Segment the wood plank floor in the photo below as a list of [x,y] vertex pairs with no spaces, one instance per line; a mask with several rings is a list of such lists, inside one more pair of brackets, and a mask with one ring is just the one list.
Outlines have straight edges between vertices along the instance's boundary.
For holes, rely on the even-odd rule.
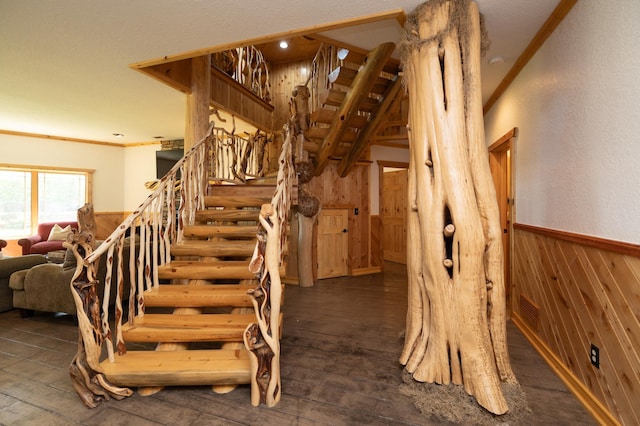
[[[282,348],[282,375],[283,395],[280,404],[272,409],[251,406],[249,386],[243,386],[226,395],[216,395],[207,387],[170,388],[150,397],[133,396],[121,401],[107,401],[95,409],[86,409],[72,389],[67,366],[77,350],[77,332],[71,316],[59,317],[42,313],[28,319],[21,319],[16,310],[0,314],[0,424],[5,425],[245,425],[250,424],[279,425],[352,425],[359,424],[388,425],[420,425],[443,424],[420,414],[409,398],[399,393],[401,367],[397,362],[402,345],[401,334],[404,327],[407,294],[405,268],[388,262],[384,274],[323,280],[311,288],[287,287]],[[592,419],[535,352],[515,327],[509,323],[509,346],[514,370],[526,394],[533,415],[527,419],[526,425],[571,425],[594,424]]]

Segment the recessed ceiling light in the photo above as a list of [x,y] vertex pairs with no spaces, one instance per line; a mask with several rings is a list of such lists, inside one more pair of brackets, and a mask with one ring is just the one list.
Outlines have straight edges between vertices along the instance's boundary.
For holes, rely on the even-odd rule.
[[289,46],[287,41],[281,41],[279,44],[280,48],[285,49],[289,48],[287,47]]
[[124,134],[120,133],[113,133],[113,136],[117,138],[121,138],[124,137]]

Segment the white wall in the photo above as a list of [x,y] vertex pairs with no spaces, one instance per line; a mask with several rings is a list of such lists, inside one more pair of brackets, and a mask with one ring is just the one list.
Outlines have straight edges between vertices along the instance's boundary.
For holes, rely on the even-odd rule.
[[379,169],[377,161],[380,160],[382,161],[409,162],[409,150],[407,149],[395,148],[375,145],[371,147],[370,153],[371,153],[370,157],[373,162],[370,167],[370,180],[369,184],[370,198],[370,215],[379,215]]
[[124,164],[123,162],[124,174],[123,203],[125,212],[133,212],[152,192],[145,187],[145,183],[156,179],[156,156],[155,152],[161,149],[161,144],[156,144],[152,145],[147,145],[124,148]]
[[0,134],[0,163],[6,164],[68,168],[94,169],[93,196],[94,210],[99,211],[123,211],[123,148],[103,145],[68,142],[56,140]]
[[487,145],[491,143],[515,126],[520,130],[515,152],[515,186],[516,222],[633,243],[640,243],[640,86],[638,78],[640,73],[640,2],[629,0],[604,1],[584,0],[577,3],[564,20],[487,115],[485,120]]

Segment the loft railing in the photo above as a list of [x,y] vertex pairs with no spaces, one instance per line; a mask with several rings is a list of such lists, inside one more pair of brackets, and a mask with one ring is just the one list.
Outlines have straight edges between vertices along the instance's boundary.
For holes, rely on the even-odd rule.
[[[124,250],[129,250],[129,275],[130,291],[126,319],[132,323],[135,316],[143,316],[145,310],[144,291],[159,287],[158,266],[171,262],[171,246],[183,239],[183,227],[194,223],[196,210],[204,208],[204,198],[210,184],[221,181],[243,182],[248,175],[259,174],[260,159],[249,154],[258,151],[250,144],[256,140],[239,138],[212,124],[203,139],[187,152],[160,181],[151,195],[95,250],[92,232],[96,224],[81,222],[81,233],[73,235],[73,241],[64,244],[73,251],[78,263],[72,282],[72,293],[76,303],[80,336],[78,353],[70,367],[75,389],[88,406],[87,394],[96,393],[92,387],[100,385],[100,392],[119,398],[130,395],[130,389],[113,387],[100,373],[100,360],[104,343],[108,359],[114,363],[116,350],[120,356],[126,353],[126,346],[122,336],[122,325],[125,318],[122,304],[125,278],[123,260]],[[284,143],[281,151],[276,189],[271,204],[262,207],[257,242],[250,268],[258,278],[259,286],[252,294],[257,321],[245,331],[245,345],[255,356],[257,344],[264,343],[274,352],[268,359],[269,369],[276,368],[270,379],[278,382],[262,402],[272,406],[279,398],[279,329],[277,325],[281,299],[281,285],[279,271],[286,243],[286,226],[295,174],[292,162],[291,133],[286,125]],[[103,295],[97,293],[98,284],[95,279],[99,260],[105,253],[107,261]],[[253,356],[251,363],[257,368],[266,362],[263,358]],[[113,319],[109,311],[113,286],[115,290],[115,298]],[[252,403],[258,404],[254,397],[252,391]],[[88,386],[81,383],[93,383]],[[254,381],[257,373],[252,375]]]
[[260,50],[253,46],[246,46],[212,54],[212,65],[221,70],[252,92],[260,98],[269,103],[271,102],[271,96],[268,67]]

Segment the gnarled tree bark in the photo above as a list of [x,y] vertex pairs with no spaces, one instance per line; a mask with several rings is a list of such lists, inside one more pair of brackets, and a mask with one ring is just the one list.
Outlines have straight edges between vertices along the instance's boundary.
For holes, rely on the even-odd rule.
[[70,284],[72,293],[77,309],[79,333],[78,350],[69,367],[72,385],[83,402],[90,408],[95,408],[103,401],[112,397],[118,401],[133,394],[129,388],[121,388],[110,383],[102,373],[99,367],[102,343],[107,337],[101,322],[100,300],[97,291],[98,283],[95,278],[96,268],[94,264],[84,265],[84,259],[92,253],[95,246],[95,235],[96,225],[92,204],[85,204],[78,212],[79,233],[73,233],[68,236],[64,246],[73,252],[77,266]]
[[466,392],[475,397],[480,405],[495,414],[504,414],[508,409],[501,387],[501,382],[516,383],[510,366],[506,342],[506,326],[503,269],[503,254],[497,202],[489,168],[484,135],[480,86],[481,31],[477,4],[468,0],[432,0],[420,6],[408,18],[402,45],[404,75],[410,99],[409,127],[410,157],[408,232],[410,236],[408,247],[409,301],[405,342],[400,361],[416,381],[444,384],[463,384]]

